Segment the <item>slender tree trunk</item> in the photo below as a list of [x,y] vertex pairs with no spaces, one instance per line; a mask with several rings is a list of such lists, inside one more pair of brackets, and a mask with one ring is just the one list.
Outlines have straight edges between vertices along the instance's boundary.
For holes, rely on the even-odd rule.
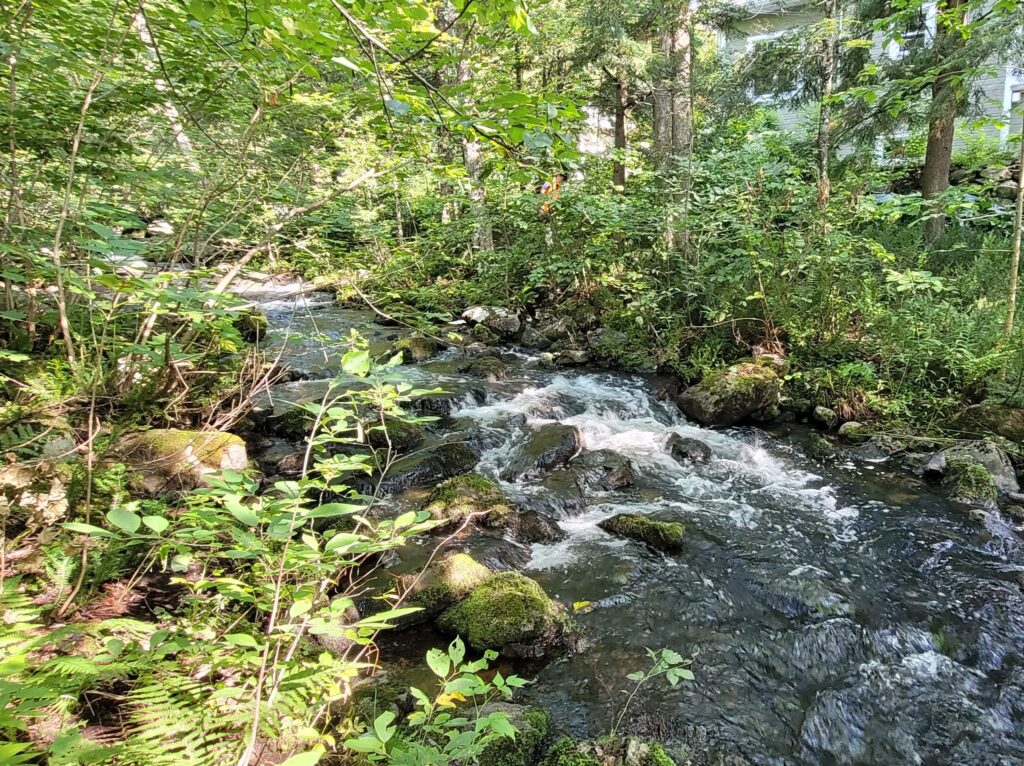
[[[953,73],[947,71],[937,76],[932,87],[932,102],[924,166],[921,179],[922,197],[932,201],[948,188],[956,118],[963,100],[962,86],[955,84]],[[943,12],[958,9],[964,5],[965,0],[940,0],[934,45],[938,49],[958,45],[948,37],[942,20]],[[925,239],[930,243],[936,242],[942,235],[945,225],[945,216],[938,202],[932,202],[932,215],[925,223]],[[947,49],[944,54],[947,60],[953,56]]]
[[1008,309],[1004,333],[1004,337],[1010,337],[1014,329],[1022,244],[1022,227],[1024,227],[1024,127],[1022,125],[1018,172],[1018,185],[1016,197],[1016,204],[1008,299]]
[[[475,138],[469,137],[464,140],[462,151],[464,164],[469,182],[469,190],[470,206],[474,220],[473,245],[476,249],[487,251],[494,249],[492,226],[486,211],[486,189],[482,181],[483,161],[482,144]],[[465,56],[469,54],[464,51],[464,55],[460,58],[456,67],[456,85],[463,85],[471,79],[472,73],[470,65]]]
[[629,104],[628,84],[625,75],[620,72],[614,82],[615,94],[614,148],[616,152],[616,157],[613,167],[613,186],[618,190],[624,191],[627,183],[627,168],[624,155],[628,147],[627,142],[627,119]]
[[692,137],[692,103],[691,80],[692,69],[689,3],[685,1],[681,3],[672,36],[671,60],[672,64],[672,153],[674,157],[683,157],[689,153]]
[[[438,195],[441,200],[440,221],[443,226],[451,223],[457,216],[457,210],[453,199],[455,190],[451,182],[442,177],[437,186]],[[443,125],[437,128],[437,151],[443,169],[455,163],[455,155],[451,137]],[[438,29],[449,30],[454,23],[456,11],[448,0],[442,0],[435,11]],[[437,85],[440,90],[446,89],[454,82],[457,76],[456,67],[447,64],[439,68],[437,76]]]
[[830,100],[834,90],[838,39],[841,20],[839,16],[838,0],[828,0],[826,22],[829,26],[823,48],[822,64],[823,70],[822,95],[818,121],[817,150],[818,173],[817,206],[822,209],[828,207],[831,190],[829,171],[829,165],[831,150],[831,124],[832,112]]
[[652,163],[655,170],[659,172],[665,171],[670,163],[672,148],[672,94],[670,76],[670,61],[673,44],[673,34],[670,29],[659,36],[653,81],[652,104]]

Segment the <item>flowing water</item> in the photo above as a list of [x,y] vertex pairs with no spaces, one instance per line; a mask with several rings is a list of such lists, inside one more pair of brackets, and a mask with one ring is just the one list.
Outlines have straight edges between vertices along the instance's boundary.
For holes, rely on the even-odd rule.
[[[540,370],[529,355],[508,355],[509,377],[498,384],[464,379],[436,362],[407,369],[417,384],[486,389],[484,395],[468,395],[454,413],[453,430],[487,434],[478,470],[495,478],[530,431],[550,422],[578,426],[587,450],[612,450],[630,458],[639,478],[631,488],[587,494],[584,509],[562,501],[560,488],[539,480],[502,482],[509,497],[556,520],[565,539],[529,546],[482,536],[466,541],[487,564],[519,568],[565,604],[589,602],[577,617],[590,641],[572,657],[534,669],[528,697],[551,710],[560,727],[576,734],[599,735],[613,724],[630,683],[624,676],[646,666],[645,648],[668,647],[694,658],[695,680],[672,689],[657,681],[639,694],[624,727],[667,741],[703,739],[760,764],[1024,764],[1024,560],[1017,532],[995,513],[983,523],[912,477],[883,464],[854,459],[824,465],[803,454],[799,430],[786,434],[745,427],[714,432],[688,423],[672,403],[659,401],[651,379],[607,372]],[[671,557],[604,533],[597,522],[619,512],[640,513],[686,525],[686,549]],[[343,337],[351,326],[382,333],[365,315],[324,306],[301,312],[321,336]],[[715,452],[706,463],[680,465],[665,449],[672,434],[701,439]],[[292,321],[286,362],[311,353]],[[282,341],[288,308],[270,312],[277,344]],[[329,353],[313,372],[327,375],[333,364]],[[279,389],[279,399],[295,398],[294,383]],[[425,632],[422,642],[441,640]]]

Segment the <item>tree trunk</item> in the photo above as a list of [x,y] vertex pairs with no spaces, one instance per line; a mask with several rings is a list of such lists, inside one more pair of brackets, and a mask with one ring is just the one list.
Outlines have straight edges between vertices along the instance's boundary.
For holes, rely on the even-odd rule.
[[822,209],[828,207],[831,190],[829,172],[829,163],[831,151],[831,117],[832,113],[830,99],[834,91],[837,49],[840,23],[838,0],[828,0],[826,22],[829,26],[823,48],[823,71],[822,94],[818,123],[817,148],[818,175],[817,206]]
[[1008,338],[1012,335],[1014,329],[1022,244],[1022,226],[1024,226],[1024,126],[1022,126],[1018,173],[1018,185],[1016,197],[1016,204],[1008,300],[1008,311],[1003,335]]
[[616,157],[613,167],[613,185],[617,190],[624,191],[627,183],[627,168],[624,155],[627,149],[627,118],[629,103],[628,85],[625,77],[621,72],[614,82],[615,94],[614,148],[616,152]]
[[652,163],[655,171],[662,172],[669,166],[672,152],[672,94],[670,78],[670,61],[673,45],[673,32],[669,30],[660,34],[657,46],[658,55],[655,65],[652,94]]
[[[491,224],[486,212],[486,189],[481,180],[483,168],[483,156],[481,143],[475,138],[468,137],[464,139],[462,151],[463,160],[469,183],[469,193],[471,213],[474,223],[474,229],[472,237],[474,247],[479,250],[493,250],[494,244]],[[456,66],[456,84],[461,85],[466,83],[471,79],[472,73],[468,60],[463,56],[459,60]]]
[[682,157],[689,154],[692,137],[691,42],[689,11],[689,2],[683,2],[680,6],[672,36],[671,60],[672,64],[672,153],[674,157]]
[[[963,100],[962,87],[954,82],[954,73],[948,71],[937,75],[932,87],[932,102],[924,166],[921,179],[922,196],[926,199],[933,200],[948,188],[956,118]],[[948,38],[942,19],[944,11],[959,9],[966,0],[940,0],[934,45],[938,49],[945,45],[960,47],[963,43],[951,42],[956,38]],[[925,223],[925,239],[930,243],[936,242],[942,235],[945,225],[945,216],[939,202],[932,202],[932,215]],[[947,49],[943,55],[948,60],[954,57]]]

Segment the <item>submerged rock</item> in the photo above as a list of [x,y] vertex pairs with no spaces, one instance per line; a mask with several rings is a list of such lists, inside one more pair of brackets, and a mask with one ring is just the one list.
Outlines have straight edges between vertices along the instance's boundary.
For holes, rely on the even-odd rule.
[[809,456],[820,460],[832,458],[836,456],[837,452],[837,448],[830,440],[819,434],[814,433],[809,436],[807,443],[806,451]]
[[583,451],[571,460],[568,467],[577,475],[579,484],[590,490],[613,491],[630,486],[636,481],[636,473],[632,462],[622,454],[611,450]]
[[502,338],[507,339],[516,335],[520,330],[521,322],[518,316],[513,312],[506,308],[494,306],[474,306],[463,312],[462,318],[475,325],[482,325]]
[[731,366],[705,377],[700,383],[684,391],[676,401],[685,414],[705,425],[730,426],[779,402],[780,381],[771,369],[750,363],[744,363]]
[[667,450],[678,463],[703,463],[712,459],[714,455],[712,448],[707,444],[699,439],[672,434],[666,445]]
[[677,522],[666,522],[651,519],[644,515],[624,513],[613,516],[600,522],[598,526],[611,534],[644,543],[657,550],[668,552],[676,552],[682,549],[684,542],[684,526]]
[[114,452],[135,476],[133,481],[139,489],[152,496],[168,490],[190,490],[205,484],[205,479],[209,474],[228,469],[242,471],[249,467],[248,457],[244,441],[236,435],[219,431],[193,431],[174,429],[153,429],[122,436],[114,446]]
[[470,647],[479,651],[492,649],[507,657],[534,658],[550,656],[574,647],[578,634],[577,629],[562,607],[550,598],[536,582],[516,572],[503,572],[492,576],[476,587],[465,600],[447,609],[438,619],[436,624],[444,633],[461,635]]
[[576,426],[557,424],[544,424],[533,431],[526,440],[509,459],[501,474],[501,478],[508,481],[521,477],[533,478],[563,466],[579,452],[582,446],[582,434]]

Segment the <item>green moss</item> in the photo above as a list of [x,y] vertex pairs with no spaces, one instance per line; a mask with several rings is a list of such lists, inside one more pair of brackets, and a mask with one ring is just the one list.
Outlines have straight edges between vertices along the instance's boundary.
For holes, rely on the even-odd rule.
[[571,622],[536,582],[516,572],[504,572],[491,576],[473,590],[466,599],[445,611],[438,620],[438,627],[447,632],[460,635],[476,650],[494,649],[508,653],[512,644],[512,652],[524,656],[542,656],[548,648],[574,630]]
[[492,345],[496,344],[500,341],[500,337],[492,330],[488,327],[482,324],[477,324],[471,331],[473,339],[487,345]]
[[639,514],[618,514],[599,523],[599,527],[612,534],[645,543],[654,549],[671,552],[681,550],[684,540],[684,526],[677,522],[666,522],[654,520]]
[[433,564],[420,578],[415,579],[416,584],[412,588],[412,593],[408,600],[408,605],[419,607],[429,613],[434,614],[462,599],[494,573],[465,553],[454,553]]
[[819,459],[833,458],[836,454],[836,447],[830,440],[818,434],[812,434],[808,440],[807,447],[807,452],[809,456]]
[[422,443],[425,437],[422,428],[415,423],[407,421],[391,416],[385,416],[383,424],[377,422],[368,430],[368,442],[374,449],[391,449],[400,453],[407,452]]
[[313,415],[302,407],[296,406],[279,415],[273,416],[269,422],[270,430],[276,435],[292,441],[302,441],[310,434],[313,424]]
[[576,741],[566,736],[556,742],[548,752],[540,766],[602,766],[601,762],[593,756],[581,752]]
[[471,514],[487,515],[488,520],[498,520],[508,515],[511,511],[501,490],[497,483],[478,474],[465,474],[445,481],[435,487],[427,501],[426,509],[433,518],[446,520],[453,523],[459,522]]
[[224,451],[233,446],[245,446],[244,441],[236,435],[224,432],[206,432],[171,429],[155,429],[131,435],[133,445],[132,449],[144,450],[158,458],[170,458],[191,448],[191,454],[202,463],[219,467]]
[[966,459],[955,459],[948,462],[947,470],[947,481],[952,485],[954,497],[962,502],[989,505],[993,504],[998,496],[998,488],[991,474],[984,466]]
[[506,369],[504,363],[496,357],[488,356],[483,356],[475,359],[466,366],[466,372],[471,375],[489,380],[503,380],[506,376]]
[[438,343],[431,338],[419,335],[414,335],[399,340],[394,347],[396,352],[402,354],[403,361],[407,363],[425,361],[438,353],[439,347]]
[[551,718],[547,711],[536,708],[525,711],[521,716],[515,716],[510,720],[519,731],[514,740],[503,738],[491,743],[478,758],[479,766],[531,766],[535,764],[548,735],[551,725]]
[[669,757],[662,745],[658,744],[652,744],[649,751],[640,766],[676,766],[675,762]]

